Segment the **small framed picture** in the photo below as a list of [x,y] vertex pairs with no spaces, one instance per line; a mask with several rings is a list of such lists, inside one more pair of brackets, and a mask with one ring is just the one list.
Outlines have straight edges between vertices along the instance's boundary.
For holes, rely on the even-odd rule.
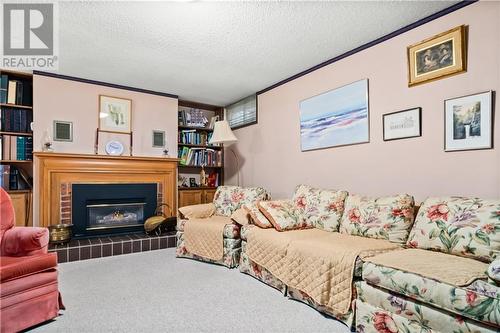
[[198,183],[197,185],[196,180],[195,178],[189,178],[189,183],[190,187],[198,187]]
[[412,45],[407,48],[408,64],[408,85],[411,86],[439,79],[466,71],[466,26],[462,25]]
[[493,90],[481,93],[445,100],[444,104],[445,108],[445,151],[456,151],[486,149],[493,149]]
[[132,113],[132,101],[133,100],[102,95],[99,95],[99,130],[103,132],[122,133],[131,133],[132,129],[131,125]]
[[422,136],[421,109],[420,107],[410,109],[394,112],[383,115],[383,140],[386,141],[409,138],[418,137]]

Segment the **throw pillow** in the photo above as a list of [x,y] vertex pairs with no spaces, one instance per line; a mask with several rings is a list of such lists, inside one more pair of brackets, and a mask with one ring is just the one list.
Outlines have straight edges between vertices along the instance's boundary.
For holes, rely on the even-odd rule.
[[236,223],[240,225],[245,225],[249,224],[250,220],[250,216],[247,211],[242,207],[233,212],[231,216],[231,220]]
[[397,243],[405,243],[414,219],[414,198],[406,193],[400,195],[377,198],[373,198],[356,195],[349,195],[345,202],[345,207],[339,232],[360,236],[372,238],[385,239]]
[[344,201],[348,194],[347,191],[332,190],[313,188],[306,185],[298,185],[294,194],[294,200],[295,204],[302,214],[304,218],[316,228],[328,231],[338,231],[340,222],[344,209]]
[[257,207],[258,202],[254,202],[256,203],[246,204],[241,207],[250,215],[250,217],[252,223],[262,228],[272,228],[273,226],[269,220],[266,217],[260,210],[258,206]]
[[453,197],[442,197],[440,198],[428,198],[420,208],[415,224],[410,234],[407,245],[416,248],[437,250],[443,252],[477,259],[488,262],[492,261],[500,252],[500,200],[486,200],[475,198]]
[[274,201],[262,201],[257,204],[260,210],[271,223],[277,231],[281,231],[303,229],[312,228],[313,226],[304,219],[299,209],[295,205],[294,201],[290,200],[278,200]]

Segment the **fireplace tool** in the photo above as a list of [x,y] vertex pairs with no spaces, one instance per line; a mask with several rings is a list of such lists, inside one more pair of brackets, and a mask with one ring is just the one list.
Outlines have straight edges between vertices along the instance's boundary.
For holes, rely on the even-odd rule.
[[[169,231],[175,229],[176,217],[172,216],[172,211],[170,206],[166,203],[162,203],[157,206],[155,211],[155,215],[147,219],[144,224],[145,232],[149,235],[154,235],[159,236],[164,232]],[[163,206],[166,206],[168,209],[168,218],[163,212]]]

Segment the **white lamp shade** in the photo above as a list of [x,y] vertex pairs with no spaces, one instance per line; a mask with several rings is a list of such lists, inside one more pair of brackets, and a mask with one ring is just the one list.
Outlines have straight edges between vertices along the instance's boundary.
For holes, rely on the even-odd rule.
[[237,139],[230,127],[228,122],[225,120],[221,120],[223,121],[219,121],[215,122],[213,134],[209,142],[211,144],[219,143],[226,144],[232,143],[237,141]]

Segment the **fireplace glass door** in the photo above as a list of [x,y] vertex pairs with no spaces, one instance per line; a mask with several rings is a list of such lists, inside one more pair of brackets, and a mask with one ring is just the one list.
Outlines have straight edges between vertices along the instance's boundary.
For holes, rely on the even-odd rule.
[[106,229],[122,228],[136,226],[144,222],[144,208],[146,204],[145,202],[136,202],[132,203],[109,203],[87,204],[87,212],[88,220],[87,231]]

